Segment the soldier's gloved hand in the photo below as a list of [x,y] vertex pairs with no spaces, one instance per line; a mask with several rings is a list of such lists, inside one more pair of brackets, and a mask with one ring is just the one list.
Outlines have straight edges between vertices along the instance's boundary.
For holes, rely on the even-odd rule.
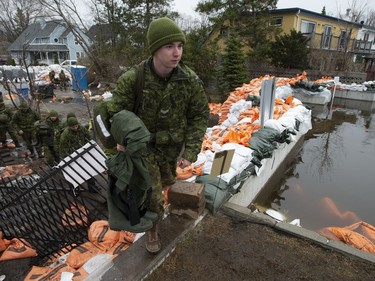
[[117,143],[116,150],[119,152],[125,152],[125,146],[118,144]]
[[183,169],[191,165],[191,162],[190,161],[183,158],[180,158],[178,161],[178,167],[182,169]]

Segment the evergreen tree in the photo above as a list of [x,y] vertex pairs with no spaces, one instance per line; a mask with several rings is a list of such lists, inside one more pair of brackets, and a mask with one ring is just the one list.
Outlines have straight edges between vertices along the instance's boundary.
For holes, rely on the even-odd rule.
[[265,53],[267,53],[269,48],[269,44],[274,37],[280,33],[280,29],[269,25],[270,16],[269,11],[276,8],[277,0],[209,0],[199,3],[196,10],[201,13],[207,14],[210,21],[217,26],[224,25],[236,30],[242,41],[250,49],[248,54],[249,60],[257,63],[265,59]]
[[213,78],[215,74],[211,69],[215,69],[216,65],[217,49],[215,46],[216,42],[208,42],[207,44],[203,44],[207,38],[208,31],[208,27],[197,27],[185,33],[186,35],[186,43],[184,47],[183,58],[183,62],[185,63],[197,73],[204,83],[206,83]]
[[291,30],[290,34],[286,34],[279,36],[277,36],[275,41],[271,43],[271,50],[268,55],[271,60],[271,64],[277,67],[290,68],[294,68],[303,70],[309,68],[308,58],[309,50],[307,47],[307,43],[309,39],[303,35],[300,31],[298,32],[295,30]]
[[225,43],[225,48],[224,52],[222,56],[222,61],[221,66],[219,69],[219,84],[222,90],[224,94],[232,91],[236,88],[240,86],[245,82],[247,82],[247,74],[245,62],[241,44],[236,33],[234,32],[230,32],[229,36]]
[[125,55],[128,65],[134,65],[149,55],[146,36],[147,29],[152,20],[159,17],[167,16],[173,19],[179,15],[175,12],[171,12],[171,6],[172,0],[121,0],[122,4],[117,11],[117,16],[122,24],[122,36],[121,53]]

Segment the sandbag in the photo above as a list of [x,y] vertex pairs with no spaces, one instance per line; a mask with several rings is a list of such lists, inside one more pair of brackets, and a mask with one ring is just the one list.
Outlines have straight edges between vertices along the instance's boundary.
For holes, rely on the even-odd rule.
[[80,245],[71,251],[67,258],[66,263],[73,268],[77,269],[81,267],[84,264],[91,258],[96,255],[100,253],[103,253],[103,250],[99,248],[94,244],[91,242],[87,242]]
[[33,257],[37,256],[37,254],[36,250],[32,248],[30,244],[24,239],[13,238],[11,241],[10,245],[7,247],[3,253],[0,258],[0,261],[12,260],[17,259]]
[[102,220],[98,221],[96,221],[92,223],[89,229],[88,235],[89,241],[93,243],[100,248],[107,250],[111,248],[119,241],[120,233],[119,231],[114,231],[109,228],[109,224],[108,221]]

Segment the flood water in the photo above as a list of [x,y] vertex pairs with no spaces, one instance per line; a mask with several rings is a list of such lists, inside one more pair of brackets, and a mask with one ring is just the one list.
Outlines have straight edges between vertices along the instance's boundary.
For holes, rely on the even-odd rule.
[[292,163],[288,167],[279,183],[273,186],[271,193],[268,189],[267,195],[262,194],[256,199],[256,203],[267,207],[271,207],[286,215],[288,222],[298,218],[302,227],[315,231],[328,226],[347,226],[359,221],[364,221],[375,226],[374,206],[375,190],[375,103],[335,98],[332,108],[331,114],[329,114],[329,106],[312,106],[313,124],[313,129],[307,133],[301,149]]

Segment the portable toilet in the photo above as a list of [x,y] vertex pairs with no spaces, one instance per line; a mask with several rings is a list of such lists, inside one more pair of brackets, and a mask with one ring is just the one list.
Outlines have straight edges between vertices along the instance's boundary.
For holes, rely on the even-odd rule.
[[86,90],[88,89],[87,74],[87,70],[85,66],[76,65],[72,65],[71,67],[72,83],[72,89],[73,91],[82,90]]
[[23,99],[24,99],[28,100],[29,98],[29,90],[27,86],[22,86],[22,88],[17,88],[17,93],[21,95]]

